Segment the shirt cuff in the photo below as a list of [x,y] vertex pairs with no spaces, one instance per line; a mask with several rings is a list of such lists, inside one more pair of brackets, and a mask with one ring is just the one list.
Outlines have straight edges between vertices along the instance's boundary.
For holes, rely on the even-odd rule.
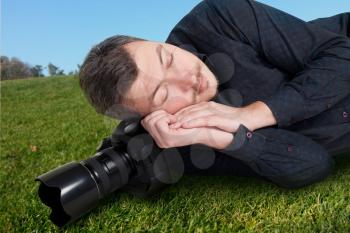
[[278,90],[274,95],[263,98],[258,100],[265,103],[269,107],[275,118],[277,123],[278,128],[281,128],[289,126],[294,123],[305,119],[304,99],[300,93],[295,89],[289,86],[283,86],[283,89]]
[[261,134],[257,134],[252,131],[251,132],[248,128],[241,124],[236,132],[232,141],[226,148],[217,151],[223,153],[235,158],[246,162],[250,162],[256,159],[260,150],[259,149],[264,143],[264,139]]

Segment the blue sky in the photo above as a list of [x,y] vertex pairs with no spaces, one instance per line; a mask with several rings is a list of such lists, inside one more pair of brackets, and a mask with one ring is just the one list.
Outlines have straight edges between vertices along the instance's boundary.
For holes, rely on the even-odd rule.
[[[81,64],[89,49],[95,44],[110,36],[117,34],[126,34],[157,41],[164,41],[174,25],[201,0],[150,0],[146,1],[136,0],[123,1],[119,0],[110,1],[82,0],[1,0],[1,55],[19,58],[23,61],[33,65],[39,64],[45,66],[50,62],[68,72],[76,69],[77,64]],[[350,2],[346,0],[309,0],[305,1],[289,0],[260,0],[260,2],[273,6],[307,21],[313,19],[350,11]]]

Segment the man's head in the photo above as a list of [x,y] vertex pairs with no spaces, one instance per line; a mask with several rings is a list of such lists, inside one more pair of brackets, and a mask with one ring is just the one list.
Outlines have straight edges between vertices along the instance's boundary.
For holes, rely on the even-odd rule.
[[184,107],[203,101],[208,101],[215,96],[218,83],[214,75],[203,62],[193,54],[179,47],[166,43],[148,41],[134,37],[122,36],[114,36],[105,40],[91,49],[84,62],[81,68],[80,75],[80,84],[90,102],[95,108],[97,112],[120,119],[126,118],[136,114],[143,116],[156,110],[163,109],[170,113],[174,113]]

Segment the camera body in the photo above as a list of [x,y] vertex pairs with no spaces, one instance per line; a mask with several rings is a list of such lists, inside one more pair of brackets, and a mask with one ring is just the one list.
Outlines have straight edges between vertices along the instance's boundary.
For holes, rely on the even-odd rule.
[[170,185],[159,180],[167,180],[166,176],[169,176],[167,167],[162,167],[157,170],[162,170],[162,174],[154,174],[154,165],[158,155],[165,149],[160,149],[155,143],[153,139],[141,125],[139,121],[136,118],[135,120],[121,121],[119,125],[115,129],[110,137],[104,138],[96,151],[99,152],[107,148],[113,147],[127,152],[128,155],[132,157],[134,164],[134,172],[125,186],[120,189],[121,191],[129,193],[139,197],[148,197],[160,192],[163,189]]

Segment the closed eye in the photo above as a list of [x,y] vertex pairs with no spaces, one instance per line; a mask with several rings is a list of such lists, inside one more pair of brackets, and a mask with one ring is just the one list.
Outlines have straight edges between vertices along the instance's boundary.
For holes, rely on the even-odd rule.
[[[171,67],[171,65],[173,61],[173,54],[168,52],[162,45],[162,51],[161,49],[162,53],[160,54],[164,54],[166,55],[165,62],[165,66],[167,69],[170,65]],[[162,55],[161,57],[163,57]]]
[[163,84],[156,93],[154,98],[154,102],[156,106],[158,106],[164,103],[167,98],[168,94],[168,90],[167,85]]
[[173,54],[169,54],[168,58],[167,59],[167,69],[170,65],[171,67],[171,65],[173,61]]
[[164,88],[163,88],[165,92],[165,94],[162,98],[161,102],[159,103],[163,104],[167,99],[168,97],[168,85],[164,85]]

